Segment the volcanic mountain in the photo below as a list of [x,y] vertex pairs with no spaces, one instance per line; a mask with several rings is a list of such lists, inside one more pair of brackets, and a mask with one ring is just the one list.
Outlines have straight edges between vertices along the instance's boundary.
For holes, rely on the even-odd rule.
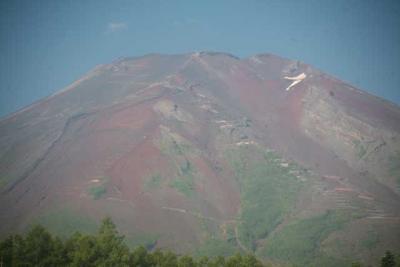
[[385,250],[400,251],[400,107],[355,88],[306,64],[266,54],[241,59],[226,53],[201,52],[181,55],[147,55],[142,57],[121,59],[109,64],[99,66],[63,90],[5,118],[0,121],[0,232],[2,236],[25,231],[32,223],[42,223],[54,232],[65,236],[76,230],[91,232],[102,217],[110,215],[131,245],[143,244],[149,248],[164,248],[201,255],[229,255],[236,251],[253,252],[263,260],[276,264],[292,263],[308,266],[339,266],[357,260],[370,264],[376,263]]

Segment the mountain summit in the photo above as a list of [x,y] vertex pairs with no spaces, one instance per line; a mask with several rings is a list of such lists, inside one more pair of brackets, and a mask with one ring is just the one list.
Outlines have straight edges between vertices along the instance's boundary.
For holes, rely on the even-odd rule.
[[26,230],[32,223],[42,223],[52,231],[65,236],[76,230],[92,232],[97,221],[106,215],[110,215],[132,245],[143,244],[150,248],[165,248],[202,255],[229,255],[236,251],[253,252],[262,259],[275,263],[294,263],[306,266],[339,266],[357,259],[374,265],[385,250],[399,250],[400,243],[400,108],[389,102],[357,89],[303,63],[265,54],[240,59],[227,53],[202,52],[180,55],[163,55],[155,54],[134,58],[125,58],[96,68],[63,90],[1,120],[0,125],[0,234],[5,235]]

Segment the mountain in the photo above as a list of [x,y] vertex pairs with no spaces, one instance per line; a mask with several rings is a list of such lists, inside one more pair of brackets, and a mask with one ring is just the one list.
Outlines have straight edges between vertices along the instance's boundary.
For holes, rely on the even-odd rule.
[[41,223],[57,234],[66,235],[76,230],[91,232],[102,217],[110,215],[131,245],[143,244],[150,248],[164,248],[201,255],[229,255],[236,251],[253,252],[262,259],[277,264],[295,263],[306,266],[341,266],[356,260],[375,265],[385,250],[400,251],[400,123],[400,107],[357,89],[306,64],[266,54],[241,59],[226,53],[202,52],[180,55],[147,55],[142,57],[121,59],[109,64],[99,66],[63,90],[1,120],[0,125],[0,232],[2,236],[25,231],[34,223]]

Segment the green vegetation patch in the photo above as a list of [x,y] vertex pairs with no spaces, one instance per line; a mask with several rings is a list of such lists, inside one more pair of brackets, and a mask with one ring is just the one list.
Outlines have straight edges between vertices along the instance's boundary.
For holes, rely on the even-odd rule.
[[95,220],[91,218],[73,211],[73,210],[66,208],[61,208],[59,209],[50,211],[43,214],[36,218],[33,222],[33,224],[40,224],[46,227],[50,232],[61,236],[66,237],[72,234],[77,231],[85,233],[94,233],[98,226]]
[[178,191],[188,197],[192,196],[194,192],[194,174],[195,170],[194,170],[193,166],[189,160],[187,160],[180,166],[179,171],[179,177],[169,183],[170,186]]
[[159,235],[158,234],[148,233],[138,233],[128,236],[127,235],[126,241],[128,246],[132,248],[134,247],[141,246],[145,247],[145,248],[150,250],[154,248],[156,244],[158,239],[159,239]]
[[365,239],[361,240],[361,245],[363,248],[370,249],[374,249],[378,244],[380,240],[379,241],[379,236],[377,232],[372,230],[370,230],[367,235]]
[[290,171],[297,167],[293,164],[282,164],[282,160],[274,152],[265,152],[256,148],[248,148],[244,147],[228,151],[227,156],[235,172],[236,178],[240,186],[241,200],[241,212],[239,216],[239,238],[242,244],[254,251],[256,248],[256,241],[264,238],[283,221],[284,217],[291,211],[295,204],[297,196],[302,184]]
[[17,179],[11,176],[0,176],[0,189],[1,189],[5,188],[8,184],[16,180]]
[[182,176],[193,176],[194,169],[190,161],[188,160],[186,160],[185,163],[180,166],[180,171]]
[[93,186],[88,189],[88,193],[92,198],[96,200],[97,199],[101,198],[106,192],[107,191],[105,185],[103,184],[101,185],[97,185]]
[[162,153],[167,154],[165,155],[180,156],[190,153],[193,150],[189,143],[186,139],[179,135],[173,132],[168,128],[162,125],[161,130],[161,137],[159,141],[158,139],[158,145]]
[[[343,226],[350,218],[347,213],[338,211],[329,211],[322,215],[293,222],[285,226],[281,231],[277,233],[268,240],[266,245],[263,250],[258,253],[261,255],[284,261],[288,261],[303,266],[314,266],[314,263],[318,261],[323,262],[325,267],[330,262],[334,262],[334,260],[321,252],[320,249],[322,242],[327,238],[329,234],[342,228]],[[314,262],[309,262],[310,258]]]
[[176,179],[172,181],[171,181],[169,185],[181,193],[188,197],[191,197],[193,194],[194,187],[193,182],[193,180],[187,179]]
[[[194,184],[195,170],[192,164],[188,158],[193,154],[194,150],[190,144],[186,139],[179,135],[173,132],[168,128],[164,126],[161,126],[161,138],[158,142],[159,147],[162,153],[166,155],[171,156],[169,158],[177,168],[177,174],[176,178],[168,183],[169,186],[175,189],[179,192],[183,194],[187,197],[193,196],[194,190]],[[157,177],[155,177],[154,182],[157,183]]]
[[104,176],[95,177],[98,179],[93,180],[93,181],[87,190],[87,192],[92,198],[92,199],[96,200],[102,197],[107,191],[107,187],[106,187],[108,179],[108,177]]
[[194,254],[198,257],[204,257],[202,256],[212,257],[221,256],[226,257],[234,255],[238,251],[237,247],[231,244],[226,241],[218,239],[211,238],[207,240],[206,241],[206,242],[198,248]]
[[162,181],[163,180],[161,175],[159,174],[153,174],[150,178],[146,179],[145,183],[144,185],[145,189],[149,190],[154,189],[160,188]]
[[357,155],[359,159],[361,159],[366,155],[367,151],[367,149],[360,140],[353,140],[353,142],[355,149]]
[[394,177],[396,177],[398,189],[400,190],[400,151],[397,151],[397,152],[390,156],[389,159],[389,174]]
[[6,186],[8,179],[1,177],[0,180],[0,189],[2,189]]

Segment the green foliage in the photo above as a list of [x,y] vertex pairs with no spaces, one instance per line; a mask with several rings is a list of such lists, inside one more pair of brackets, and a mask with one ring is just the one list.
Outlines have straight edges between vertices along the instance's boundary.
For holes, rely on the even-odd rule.
[[116,227],[110,218],[104,218],[96,235],[85,235],[77,232],[64,241],[51,235],[46,229],[41,226],[35,226],[29,231],[25,237],[17,235],[11,236],[0,242],[0,266],[39,266],[43,267],[52,266],[88,267],[93,266],[112,266],[157,267],[263,267],[262,263],[256,259],[253,255],[247,255],[243,256],[239,254],[227,259],[221,256],[218,256],[214,258],[202,257],[198,260],[188,255],[183,255],[179,256],[171,252],[158,250],[150,252],[143,247],[137,247],[131,252],[124,242],[124,237],[120,235]]
[[140,234],[135,234],[131,236],[126,238],[126,241],[129,247],[133,247],[142,246],[145,248],[150,250],[151,249],[155,246],[159,237],[159,235],[152,233],[138,233]]
[[178,267],[191,267],[196,266],[196,264],[192,257],[187,255],[183,255],[185,256],[180,257],[178,261]]
[[138,246],[140,247],[135,248],[132,253],[130,257],[130,262],[131,266],[137,266],[148,267],[152,266],[152,259],[150,259],[148,251],[142,246]]
[[389,174],[394,177],[397,178],[397,183],[399,191],[400,189],[400,151],[397,151],[397,152],[389,157]]
[[180,177],[170,182],[170,186],[183,194],[187,197],[191,197],[193,195],[194,187],[194,170],[192,165],[189,160],[186,160],[185,163],[180,166]]
[[[336,211],[329,211],[322,215],[311,218],[296,221],[287,225],[280,231],[275,234],[268,242],[262,254],[269,257],[306,266],[311,264],[305,260],[310,259],[326,262],[324,255],[319,254],[319,249],[323,240],[332,232],[341,228],[349,219],[346,214]],[[325,267],[327,263],[323,264]]]
[[228,158],[235,171],[236,178],[240,186],[241,194],[241,209],[239,231],[239,239],[248,249],[255,250],[255,241],[265,237],[283,220],[284,216],[290,212],[295,203],[301,183],[290,171],[297,167],[293,164],[289,165],[282,165],[278,156],[271,152],[255,151],[248,148],[242,148],[229,151]]
[[208,239],[203,245],[199,247],[195,254],[198,256],[211,256],[209,257],[223,256],[225,257],[233,255],[237,252],[237,247],[232,244],[228,243],[227,241],[216,239],[212,238],[214,239]]
[[365,156],[367,152],[367,147],[366,149],[360,140],[353,140],[353,142],[355,149],[357,155],[359,159],[361,159]]
[[193,181],[188,179],[176,179],[172,181],[171,181],[169,185],[173,188],[185,195],[185,196],[190,197],[192,196],[193,192]]
[[263,266],[260,261],[257,260],[254,255],[250,255],[242,256],[242,255],[238,253],[231,257],[226,261],[226,262],[225,266],[230,267],[261,267]]
[[177,143],[175,140],[173,143],[172,149],[173,153],[180,155],[183,155],[187,153],[191,150],[191,148],[188,144],[182,143]]
[[150,177],[150,178],[145,181],[144,185],[145,189],[149,190],[159,188],[161,185],[162,180],[162,176],[159,174],[155,174]]
[[363,241],[362,239],[361,244],[364,248],[371,249],[375,248],[379,242],[379,236],[377,232],[375,231],[369,231],[367,236]]
[[95,236],[85,235],[76,234],[70,239],[66,241],[66,250],[67,258],[71,266],[94,266],[98,256],[98,250]]
[[181,172],[182,175],[185,176],[192,176],[193,172],[193,167],[190,161],[188,160],[186,160],[184,164],[182,164],[180,168]]
[[189,153],[192,152],[192,148],[188,142],[180,136],[166,130],[163,130],[162,133],[161,139],[159,140],[159,144],[161,152],[167,155],[176,156],[181,156]]
[[18,177],[14,176],[16,175],[6,174],[2,174],[2,176],[0,176],[0,189],[2,189],[6,187],[6,186],[12,182],[16,181]]
[[69,236],[78,230],[79,230],[85,233],[94,233],[94,228],[95,230],[97,226],[97,222],[88,217],[77,213],[70,209],[66,208],[59,207],[56,209],[50,210],[36,218],[34,223],[40,224],[47,228],[51,233],[56,233],[63,237]]
[[88,190],[89,196],[90,194],[92,198],[96,200],[97,199],[98,199],[103,195],[106,193],[106,189],[105,185],[97,185],[89,188]]
[[395,267],[396,265],[395,258],[392,252],[388,251],[386,251],[384,256],[382,257],[381,262],[381,267]]
[[96,266],[123,266],[128,264],[129,260],[129,252],[128,248],[124,242],[124,237],[118,233],[118,231],[115,225],[112,221],[111,218],[107,217],[102,222],[96,237],[96,246],[98,254],[96,261]]
[[41,226],[37,225],[31,228],[31,229],[25,238],[18,235],[11,236],[0,243],[0,259],[5,266],[33,266],[33,262],[35,266],[59,266],[65,264],[65,259],[63,256],[63,245],[60,239],[52,237],[50,233],[44,228]]
[[0,189],[4,188],[6,185],[8,181],[8,179],[4,177],[0,177]]

